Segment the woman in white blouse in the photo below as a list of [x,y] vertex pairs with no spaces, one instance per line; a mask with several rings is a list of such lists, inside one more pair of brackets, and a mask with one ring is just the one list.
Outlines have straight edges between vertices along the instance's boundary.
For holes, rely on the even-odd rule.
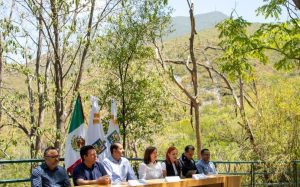
[[140,180],[141,179],[147,179],[145,180],[152,179],[156,179],[163,178],[163,174],[162,167],[160,162],[157,162],[157,150],[155,147],[149,146],[145,151],[144,158],[144,162],[140,164],[138,172]]

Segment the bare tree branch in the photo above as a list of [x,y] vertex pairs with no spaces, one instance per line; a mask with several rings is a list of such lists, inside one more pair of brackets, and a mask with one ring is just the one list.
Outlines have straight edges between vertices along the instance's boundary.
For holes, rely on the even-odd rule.
[[27,128],[23,125],[22,124],[22,123],[18,121],[19,120],[15,118],[14,115],[13,115],[7,110],[5,106],[2,106],[3,111],[4,111],[13,122],[17,124],[18,125],[13,125],[12,123],[12,126],[14,126],[20,129],[25,133],[27,137],[30,137],[30,134]]

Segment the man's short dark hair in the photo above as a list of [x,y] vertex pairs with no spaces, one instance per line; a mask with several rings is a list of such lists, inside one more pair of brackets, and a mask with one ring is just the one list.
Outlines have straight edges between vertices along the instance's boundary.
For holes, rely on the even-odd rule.
[[44,151],[44,157],[46,157],[48,153],[49,150],[56,150],[58,153],[58,149],[53,146],[51,146],[47,147]]
[[110,147],[111,156],[113,154],[113,150],[115,150],[119,148],[119,144],[121,143],[113,143]]
[[189,152],[190,150],[194,151],[195,149],[196,148],[192,145],[187,145],[185,148],[185,152]]
[[81,147],[80,151],[80,155],[83,162],[84,158],[84,155],[87,155],[89,150],[94,149],[96,148],[92,145],[87,145],[82,147]]
[[205,148],[201,150],[201,154],[204,154],[205,151],[209,151],[209,149]]

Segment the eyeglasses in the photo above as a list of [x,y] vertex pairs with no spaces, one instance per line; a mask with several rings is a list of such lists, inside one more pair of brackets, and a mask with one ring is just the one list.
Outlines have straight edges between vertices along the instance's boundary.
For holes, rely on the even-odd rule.
[[60,155],[54,155],[52,156],[45,156],[46,158],[50,158],[55,159],[60,158]]

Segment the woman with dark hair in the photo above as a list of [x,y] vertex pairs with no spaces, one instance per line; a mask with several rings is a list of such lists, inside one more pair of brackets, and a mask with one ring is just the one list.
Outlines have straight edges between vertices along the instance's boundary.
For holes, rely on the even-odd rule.
[[149,146],[145,151],[144,158],[144,162],[140,164],[138,172],[140,180],[141,179],[147,179],[145,180],[152,179],[156,179],[163,178],[163,176],[162,167],[160,162],[157,162],[157,150],[155,147]]
[[181,171],[177,157],[178,155],[178,151],[176,147],[172,146],[168,148],[166,155],[166,159],[162,164],[163,175],[166,176],[181,176]]

